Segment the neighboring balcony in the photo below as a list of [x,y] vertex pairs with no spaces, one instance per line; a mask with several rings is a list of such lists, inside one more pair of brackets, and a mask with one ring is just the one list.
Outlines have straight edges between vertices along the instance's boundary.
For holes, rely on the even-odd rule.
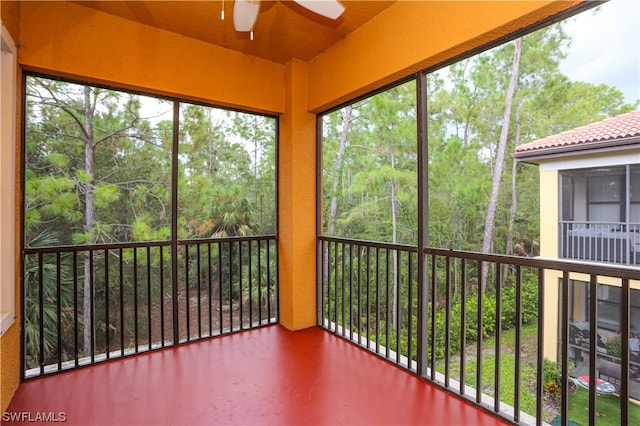
[[602,222],[561,221],[560,226],[560,252],[562,258],[567,259],[612,263],[624,265],[640,266],[640,223]]
[[640,166],[636,164],[621,165],[569,170],[560,171],[560,192],[561,204],[558,213],[559,223],[558,238],[559,258],[593,262],[600,262],[634,266],[640,265],[640,190]]

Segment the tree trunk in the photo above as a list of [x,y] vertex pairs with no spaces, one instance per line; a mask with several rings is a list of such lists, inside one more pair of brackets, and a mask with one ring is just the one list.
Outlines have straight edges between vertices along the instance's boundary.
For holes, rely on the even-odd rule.
[[[94,149],[93,126],[92,122],[93,116],[93,109],[91,103],[91,91],[89,87],[85,85],[84,92],[84,129],[85,138],[84,142],[85,148],[85,172],[88,177],[88,182],[84,182],[85,200],[85,230],[88,235],[87,244],[91,244],[95,243],[95,235],[93,235],[93,230],[95,223],[96,205],[95,207],[94,174]],[[86,251],[84,257],[83,306],[83,319],[84,323],[83,340],[83,352],[84,356],[90,356],[91,352],[94,333],[92,297],[93,298],[91,281],[93,276],[91,269],[91,253]]]
[[[330,208],[328,222],[328,231],[329,235],[334,236],[336,231],[337,209],[337,205],[338,197],[337,192],[341,177],[340,170],[342,166],[343,157],[346,150],[347,140],[350,127],[352,110],[352,106],[350,105],[345,108],[343,118],[343,124],[339,147],[334,164],[334,179],[332,183],[332,189],[330,203]],[[329,268],[328,249],[325,249],[323,256],[323,287],[328,286],[329,274]]]
[[[398,288],[399,278],[396,273],[398,258],[396,250],[392,251],[393,267],[392,275],[393,279],[393,296],[392,323],[393,328],[397,333],[398,327],[397,321],[398,301]],[[391,181],[391,206],[392,228],[392,243],[397,244],[397,217],[396,194],[396,186],[395,175]],[[392,141],[391,145],[390,160],[392,170],[395,170],[395,141]]]
[[[514,159],[512,163],[511,196],[511,203],[507,236],[506,247],[506,254],[509,255],[513,254],[513,231],[515,224],[515,219],[517,208],[517,194],[516,190],[517,178],[517,161]],[[516,134],[515,147],[519,145],[521,129],[519,113],[516,111]],[[502,276],[504,280],[507,275],[508,269],[508,265],[506,265]]]
[[[522,39],[518,38],[515,43],[512,71],[505,102],[505,109],[503,115],[501,132],[497,152],[493,176],[491,193],[486,216],[484,233],[483,248],[483,253],[490,253],[492,249],[494,234],[495,219],[500,188],[501,179],[507,143],[513,102],[517,88],[519,73],[519,69],[522,46]],[[484,293],[487,283],[488,267],[484,267],[481,279],[481,288]]]
[[332,190],[330,202],[329,223],[328,231],[330,235],[335,235],[337,215],[337,190],[341,177],[340,168],[342,167],[342,163],[345,151],[346,151],[347,139],[350,127],[352,110],[352,106],[350,105],[344,108],[343,125],[338,152],[334,164],[334,171],[335,169],[334,179],[332,183]]

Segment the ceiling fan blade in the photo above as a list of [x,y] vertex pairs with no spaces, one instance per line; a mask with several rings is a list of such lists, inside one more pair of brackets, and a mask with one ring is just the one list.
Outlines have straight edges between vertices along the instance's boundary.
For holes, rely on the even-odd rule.
[[339,1],[335,0],[293,0],[294,2],[307,9],[315,13],[330,19],[336,19],[344,12],[345,8]]
[[233,16],[235,31],[247,32],[252,30],[258,15],[260,4],[260,0],[235,0]]

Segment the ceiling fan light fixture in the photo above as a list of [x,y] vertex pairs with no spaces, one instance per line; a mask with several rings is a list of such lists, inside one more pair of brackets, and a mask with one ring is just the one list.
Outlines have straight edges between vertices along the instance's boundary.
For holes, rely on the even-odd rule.
[[307,9],[315,13],[330,19],[334,20],[341,16],[345,9],[345,8],[339,1],[335,0],[293,0],[294,2]]
[[[234,27],[237,32],[250,32],[250,39],[253,40],[253,30],[258,14],[260,6],[260,0],[235,0],[233,13]],[[337,0],[292,0],[302,7],[314,13],[322,16],[326,18],[334,20],[341,16],[346,8]],[[222,19],[224,19],[224,4],[223,2]]]
[[244,32],[248,32],[252,31],[257,18],[260,5],[260,0],[235,0],[233,15],[234,23],[234,27],[236,31]]

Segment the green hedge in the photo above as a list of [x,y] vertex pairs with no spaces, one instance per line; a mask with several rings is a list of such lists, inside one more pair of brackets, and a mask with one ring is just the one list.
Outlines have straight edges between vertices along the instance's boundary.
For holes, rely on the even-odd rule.
[[[445,348],[446,315],[449,311],[450,331],[450,342],[448,350],[451,355],[460,351],[461,339],[460,331],[462,316],[462,304],[458,297],[449,310],[442,308],[436,312],[436,357],[441,358],[445,356],[447,348]],[[522,295],[522,325],[533,324],[537,319],[538,297],[537,279],[530,278],[523,280]],[[503,330],[511,329],[516,326],[516,290],[514,285],[506,285],[502,288],[501,325]],[[468,295],[464,304],[466,317],[466,327],[465,342],[476,341],[478,336],[478,323],[477,319],[478,305],[478,297],[476,292]],[[496,297],[495,292],[485,292],[482,301],[483,309],[482,336],[487,337],[496,332]],[[431,336],[428,345],[432,345]]]

